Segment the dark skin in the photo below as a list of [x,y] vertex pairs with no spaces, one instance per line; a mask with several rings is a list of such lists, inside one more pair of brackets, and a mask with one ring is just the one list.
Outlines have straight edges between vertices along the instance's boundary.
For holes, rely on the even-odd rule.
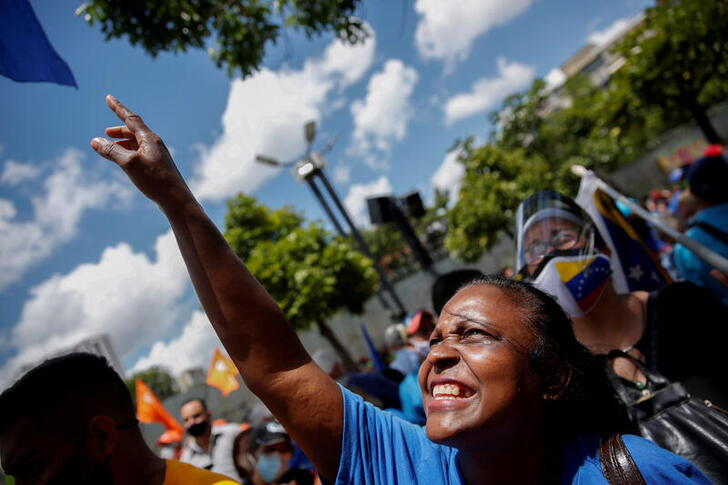
[[[61,470],[66,463],[80,452],[81,460],[76,483],[100,483],[91,477],[101,464],[108,463],[111,471],[111,483],[118,484],[162,485],[165,473],[165,462],[151,451],[144,441],[138,428],[126,429],[117,429],[118,420],[106,415],[96,415],[84,426],[59,426],[63,416],[50,417],[44,420],[22,418],[0,436],[0,454],[4,471],[15,477],[17,485],[43,485]],[[67,416],[73,410],[60,413]]]
[[[105,130],[108,137],[121,139],[115,142],[102,138],[94,138],[90,144],[96,152],[120,166],[140,191],[159,206],[169,220],[198,295],[216,332],[249,388],[261,399],[301,447],[325,480],[333,482],[338,471],[343,427],[343,401],[338,385],[311,360],[278,306],[245,267],[204,212],[181,177],[161,139],[146,126],[140,117],[109,95],[107,105],[125,124]],[[420,374],[423,387],[439,375],[453,375],[475,390],[474,404],[459,410],[430,409],[427,432],[432,439],[461,449],[461,467],[468,484],[480,483],[486,478],[493,483],[537,483],[544,473],[543,416],[541,409],[545,387],[528,369],[527,351],[534,338],[523,322],[522,310],[499,290],[489,287],[479,287],[459,292],[448,304],[434,332],[443,342],[435,344]],[[501,336],[497,344],[475,336],[476,321],[489,323]],[[425,394],[426,409],[430,403],[429,392]]]
[[[524,322],[525,312],[508,294],[497,288],[485,285],[474,285],[459,291],[444,307],[430,341],[430,351],[420,370],[419,379],[427,415],[426,432],[430,440],[458,448],[461,471],[469,483],[478,483],[485,476],[489,483],[542,483],[546,468],[543,417],[544,382],[531,370],[528,353],[536,338]],[[472,396],[455,400],[434,398],[432,390],[436,384],[456,382],[472,391]]]
[[278,306],[230,248],[216,227],[203,211],[180,174],[162,140],[148,128],[141,118],[109,95],[106,100],[108,106],[124,124],[106,129],[107,137],[123,139],[114,142],[101,138],[92,139],[91,146],[97,153],[118,165],[142,193],[157,204],[169,220],[198,296],[217,334],[250,390],[261,399],[311,459],[323,477],[333,481],[338,470],[341,436],[343,428],[343,401],[337,384],[311,360]]

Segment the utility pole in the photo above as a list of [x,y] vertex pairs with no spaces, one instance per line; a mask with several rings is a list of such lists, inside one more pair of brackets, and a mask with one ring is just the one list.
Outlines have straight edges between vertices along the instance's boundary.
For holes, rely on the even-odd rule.
[[[297,178],[308,185],[337,232],[343,237],[350,235],[354,238],[362,253],[371,259],[379,277],[381,288],[377,293],[378,300],[394,319],[403,319],[407,312],[403,304],[380,264],[372,254],[366,242],[356,227],[334,188],[323,170],[324,166],[323,154],[331,148],[331,143],[320,152],[312,153],[311,148],[315,135],[315,122],[308,122],[305,126],[305,135],[308,145],[307,153],[297,161],[281,162],[273,158],[262,155],[257,155],[255,160],[261,163],[278,167],[295,166],[295,173]],[[349,235],[345,232],[344,228],[319,187],[318,182],[320,182],[349,229]],[[394,305],[394,309],[383,295],[385,291]]]

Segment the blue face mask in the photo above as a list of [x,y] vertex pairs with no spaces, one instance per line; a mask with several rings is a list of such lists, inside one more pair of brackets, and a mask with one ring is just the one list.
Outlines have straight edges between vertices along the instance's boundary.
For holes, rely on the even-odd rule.
[[282,459],[278,453],[272,453],[268,454],[261,454],[258,459],[256,466],[256,470],[264,481],[270,483],[277,477],[281,470],[283,465]]

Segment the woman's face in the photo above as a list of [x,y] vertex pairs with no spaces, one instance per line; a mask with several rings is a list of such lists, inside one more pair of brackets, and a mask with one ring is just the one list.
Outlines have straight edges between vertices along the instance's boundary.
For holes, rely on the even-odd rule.
[[562,218],[554,217],[537,222],[524,233],[523,244],[523,250],[530,275],[534,273],[545,256],[555,250],[564,250],[582,248],[586,243],[585,235],[579,226],[573,222]]
[[542,402],[541,379],[530,369],[529,352],[536,339],[525,320],[525,311],[503,290],[484,284],[478,284],[460,290],[444,307],[432,336],[430,352],[420,368],[419,380],[427,416],[426,432],[432,441],[457,447],[482,446],[486,438],[491,446],[511,442],[523,436],[520,431],[532,433],[542,422]]

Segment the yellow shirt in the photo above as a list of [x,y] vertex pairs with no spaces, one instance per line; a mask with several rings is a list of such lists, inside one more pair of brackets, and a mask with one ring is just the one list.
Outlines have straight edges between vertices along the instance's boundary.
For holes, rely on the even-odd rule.
[[239,483],[223,475],[215,473],[184,463],[174,460],[166,460],[166,466],[165,479],[162,485],[239,485]]

